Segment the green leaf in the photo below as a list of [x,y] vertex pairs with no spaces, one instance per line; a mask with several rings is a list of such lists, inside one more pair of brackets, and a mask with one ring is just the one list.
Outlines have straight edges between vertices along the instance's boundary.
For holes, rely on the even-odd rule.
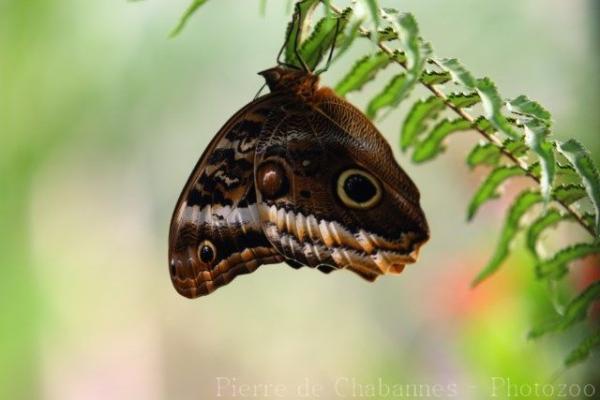
[[508,151],[512,154],[517,157],[519,157],[527,153],[528,148],[527,146],[522,139],[509,139],[511,138],[504,140],[503,145],[506,149]]
[[546,322],[531,330],[528,335],[529,338],[537,338],[551,332],[562,331],[567,329],[579,322],[585,319],[589,308],[592,303],[600,298],[600,281],[597,281],[589,286],[580,294],[572,300],[566,307],[563,315]]
[[468,208],[468,221],[472,220],[480,206],[489,200],[494,199],[499,197],[498,188],[510,178],[516,176],[524,176],[524,171],[517,166],[500,166],[493,170],[488,176],[479,188],[472,199]]
[[419,100],[413,105],[406,118],[403,125],[401,135],[401,149],[406,150],[411,145],[415,143],[419,136],[426,131],[428,122],[436,117],[439,112],[444,109],[445,105],[443,99],[433,96],[432,96],[425,100]]
[[480,96],[483,106],[485,112],[485,116],[497,130],[514,139],[519,138],[520,134],[516,131],[506,118],[502,112],[503,102],[494,83],[489,78],[485,78],[477,81],[476,89]]
[[[496,166],[501,158],[502,153],[499,147],[494,144],[487,142],[481,143],[474,147],[467,158],[467,164],[472,168],[478,165],[483,165]],[[527,150],[527,147],[522,140],[506,139],[503,144],[503,147],[514,156],[519,157],[525,154]]]
[[540,236],[544,230],[557,225],[560,222],[564,220],[571,220],[572,218],[570,215],[562,213],[555,209],[549,209],[549,210],[536,219],[530,226],[527,233],[527,246],[531,253],[538,259],[537,247],[536,246]]
[[339,58],[350,48],[354,41],[359,35],[359,31],[360,27],[363,22],[361,18],[352,23],[344,33],[338,36],[336,43],[337,50],[334,56],[333,60],[337,60]]
[[378,38],[379,42],[390,41],[398,39],[398,33],[392,29],[394,28],[389,26],[385,28],[378,31]]
[[260,0],[259,7],[259,12],[262,18],[263,17],[264,17],[266,13],[267,1],[268,0]]
[[208,1],[206,0],[194,0],[188,7],[180,19],[178,23],[175,28],[171,32],[170,37],[174,37],[178,35],[183,29],[187,23],[190,17],[203,5]]
[[394,76],[381,92],[376,95],[369,103],[366,110],[366,115],[373,120],[379,110],[385,107],[395,107],[408,95],[407,91],[408,87],[406,74],[399,74]]
[[492,133],[496,132],[496,130],[492,124],[484,117],[480,115],[475,122],[475,127],[479,130],[484,132],[488,134],[492,134]]
[[593,226],[595,219],[595,215],[591,213],[586,213],[582,215],[582,217],[583,221],[589,226]]
[[423,71],[420,80],[423,84],[428,85],[444,84],[451,80],[451,77],[449,73],[445,71],[444,72],[432,71]]
[[414,74],[418,78],[422,71],[424,65],[425,59],[429,54],[423,54],[422,40],[419,36],[419,30],[418,25],[413,15],[409,13],[404,13],[399,16],[398,23],[400,30],[400,41],[401,43],[407,58],[407,66],[408,72]]
[[574,350],[572,350],[566,358],[564,364],[568,367],[572,366],[585,360],[588,358],[592,350],[600,346],[600,331],[597,331],[583,340]]
[[544,200],[539,192],[523,191],[517,198],[509,210],[501,234],[500,238],[493,256],[486,266],[473,281],[472,286],[475,286],[494,273],[495,273],[509,254],[510,248],[510,244],[520,229],[520,221],[524,214],[534,205]]
[[293,20],[288,26],[286,33],[285,53],[285,63],[299,67],[301,67],[301,63],[297,58],[295,49],[300,50],[306,36],[310,29],[310,24],[311,18],[316,8],[319,4],[321,0],[303,0],[296,3]]
[[568,264],[578,259],[583,258],[592,254],[596,254],[600,253],[600,244],[580,243],[569,247],[562,250],[557,253],[551,258],[542,262],[536,266],[536,273],[539,278],[559,279],[566,273]]
[[401,33],[400,40],[404,47],[404,53],[406,58],[407,70],[405,74],[396,75],[381,92],[374,97],[368,105],[366,112],[368,117],[374,118],[379,110],[385,107],[396,107],[410,92],[414,87],[422,73],[426,55],[430,55],[430,50],[427,46],[423,46],[421,40],[418,35],[418,27],[414,18],[411,14],[402,14],[398,20],[399,26]]
[[338,16],[333,15],[327,16],[319,20],[311,34],[302,44],[300,51],[302,58],[312,71],[314,70],[321,61],[325,55],[327,55],[336,39],[336,32],[343,30],[351,17],[352,9],[347,8]]
[[373,79],[379,71],[385,67],[390,63],[391,59],[389,55],[383,52],[379,52],[371,56],[366,56],[359,60],[353,67],[336,86],[335,90],[340,96],[344,96],[351,91],[360,90],[365,84]]
[[551,190],[555,174],[555,157],[552,143],[546,140],[548,133],[546,126],[540,123],[535,123],[531,121],[525,123],[525,142],[530,149],[537,155],[540,163],[541,170],[540,181],[541,191],[547,203],[550,199]]
[[588,196],[592,202],[595,212],[596,217],[594,229],[597,236],[600,235],[600,175],[589,153],[578,141],[572,139],[564,143],[558,145],[558,150],[571,164],[576,170],[581,177]]
[[563,179],[570,180],[575,180],[579,181],[580,180],[580,176],[579,175],[575,169],[571,164],[565,164],[557,163],[556,165],[557,169],[556,171],[556,175],[562,177]]
[[448,100],[451,104],[457,108],[468,108],[480,102],[480,97],[475,91],[470,93],[452,93],[448,96]]
[[564,185],[560,185],[554,189],[552,195],[554,199],[567,205],[569,205],[579,200],[580,200],[586,196],[586,191],[584,187],[580,185],[574,184],[568,184]]
[[441,121],[422,142],[416,144],[412,159],[414,162],[419,163],[432,159],[445,150],[443,143],[444,139],[453,133],[461,131],[472,130],[472,123],[463,118],[458,118],[451,121],[447,119]]
[[476,81],[472,74],[466,70],[463,65],[459,63],[457,59],[443,59],[436,62],[445,69],[451,74],[453,81],[468,88],[474,89],[476,86]]
[[488,142],[477,144],[471,151],[467,157],[467,165],[471,168],[481,165],[496,166],[501,158],[501,152],[497,146]]
[[526,96],[522,95],[507,103],[510,111],[516,114],[528,116],[537,120],[543,123],[548,126],[552,125],[551,124],[551,114],[544,108],[538,103],[529,99]]

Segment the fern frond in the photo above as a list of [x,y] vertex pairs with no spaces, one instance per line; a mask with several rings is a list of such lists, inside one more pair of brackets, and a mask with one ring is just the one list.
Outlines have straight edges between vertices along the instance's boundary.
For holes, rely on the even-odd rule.
[[497,271],[509,254],[509,248],[512,241],[520,229],[520,221],[524,214],[528,212],[531,207],[536,204],[541,202],[543,198],[539,192],[531,191],[525,191],[518,196],[509,210],[503,227],[500,236],[495,252],[491,259],[485,267],[477,276],[472,283],[472,286],[475,286]]
[[592,350],[596,348],[600,347],[600,330],[595,332],[587,337],[573,350],[569,353],[564,362],[565,366],[569,367],[579,363],[587,359],[590,355]]
[[573,166],[580,176],[585,187],[587,193],[594,207],[596,219],[594,228],[597,238],[600,234],[600,175],[589,153],[578,141],[572,139],[564,143],[558,145],[558,150],[569,162]]
[[402,150],[406,150],[410,146],[415,143],[419,136],[426,131],[428,123],[436,117],[440,111],[444,109],[445,105],[443,99],[433,96],[432,96],[424,100],[419,100],[413,105],[406,118],[403,125],[400,138],[400,146]]
[[463,131],[468,131],[472,129],[472,123],[462,118],[458,118],[453,120],[444,119],[434,127],[424,140],[416,144],[415,147],[412,158],[415,163],[421,163],[430,160],[434,158],[445,150],[444,141],[451,134]]
[[586,243],[581,243],[566,248],[558,252],[551,258],[536,265],[536,273],[540,279],[548,278],[551,279],[559,279],[566,273],[568,264],[574,261],[588,256],[594,254],[600,254],[600,244]]
[[548,333],[564,330],[585,319],[589,308],[592,303],[600,298],[600,282],[595,282],[589,286],[579,295],[572,300],[567,306],[562,316],[559,316],[531,330],[528,335],[529,338],[536,338],[544,335]]
[[473,197],[468,207],[467,220],[472,220],[478,210],[483,204],[489,200],[497,198],[501,195],[498,192],[499,187],[503,184],[510,178],[516,176],[523,176],[524,172],[518,167],[505,165],[496,168],[490,173],[481,185]]
[[359,90],[368,82],[375,78],[377,73],[391,62],[391,56],[383,52],[378,52],[377,54],[364,56],[363,58],[356,62],[352,68],[342,79],[336,86],[335,89],[338,95],[343,96],[352,91]]

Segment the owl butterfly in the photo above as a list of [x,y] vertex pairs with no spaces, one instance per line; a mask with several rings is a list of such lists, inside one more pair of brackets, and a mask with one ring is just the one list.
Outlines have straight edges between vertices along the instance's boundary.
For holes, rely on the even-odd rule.
[[266,81],[271,93],[256,99],[236,113],[217,134],[203,154],[183,189],[172,217],[169,242],[170,277],[180,295],[192,298],[208,294],[242,274],[253,272],[261,265],[284,262],[295,268],[303,266],[315,267],[325,273],[338,269],[349,269],[371,282],[383,274],[403,272],[405,264],[416,262],[420,246],[429,239],[429,229],[420,205],[418,189],[395,160],[389,145],[370,121],[356,108],[326,87],[320,87],[317,76],[309,72],[279,66],[260,73]]

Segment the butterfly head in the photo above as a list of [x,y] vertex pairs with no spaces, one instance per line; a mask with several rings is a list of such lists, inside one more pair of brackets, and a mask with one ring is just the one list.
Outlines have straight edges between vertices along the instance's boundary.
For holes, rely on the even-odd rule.
[[319,76],[302,70],[290,68],[282,66],[277,66],[260,72],[259,75],[264,77],[267,85],[271,92],[289,92],[304,95],[311,95],[316,92],[319,87]]

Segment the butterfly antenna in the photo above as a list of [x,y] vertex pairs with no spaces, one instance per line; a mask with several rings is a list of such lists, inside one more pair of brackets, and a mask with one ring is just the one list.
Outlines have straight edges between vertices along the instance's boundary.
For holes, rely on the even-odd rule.
[[281,61],[281,57],[286,47],[291,35],[291,33],[293,29],[293,21],[289,24],[288,28],[284,42],[279,51],[277,56],[276,61],[278,65],[285,65],[286,63]]
[[267,85],[266,81],[260,88],[254,97],[253,101],[254,100],[256,100],[260,95],[263,90]]
[[296,57],[301,64],[302,68],[305,72],[310,73],[311,71],[309,67],[304,60],[301,55],[299,49],[299,42],[300,36],[302,29],[301,30],[302,18],[302,12],[298,2],[296,5],[296,14],[298,21],[298,26],[296,30],[296,35],[294,41],[294,52]]
[[334,50],[336,45],[338,34],[339,34],[340,20],[338,17],[336,20],[336,24],[334,32],[334,38],[332,42],[326,64],[324,68],[319,70],[316,74],[320,74],[325,72],[329,69],[333,56]]

